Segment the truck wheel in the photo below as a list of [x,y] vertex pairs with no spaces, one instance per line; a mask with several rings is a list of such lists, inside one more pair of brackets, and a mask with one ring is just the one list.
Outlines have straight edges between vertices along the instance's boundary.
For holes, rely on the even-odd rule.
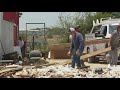
[[33,50],[29,53],[29,57],[42,57],[42,53],[38,50]]
[[120,55],[119,53],[118,60],[120,60]]
[[91,57],[89,58],[88,59],[88,63],[95,63],[95,57]]
[[95,57],[95,63],[99,63],[99,58],[97,57]]

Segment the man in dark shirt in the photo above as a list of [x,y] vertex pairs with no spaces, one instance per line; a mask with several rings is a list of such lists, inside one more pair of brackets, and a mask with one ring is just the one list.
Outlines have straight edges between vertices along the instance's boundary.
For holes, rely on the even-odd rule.
[[68,31],[70,31],[72,36],[72,40],[70,49],[68,53],[68,55],[72,54],[72,67],[75,68],[75,64],[77,64],[77,68],[80,68],[81,67],[81,63],[80,56],[82,55],[84,48],[84,42],[83,37],[81,33],[76,32],[74,28],[70,28],[70,30]]

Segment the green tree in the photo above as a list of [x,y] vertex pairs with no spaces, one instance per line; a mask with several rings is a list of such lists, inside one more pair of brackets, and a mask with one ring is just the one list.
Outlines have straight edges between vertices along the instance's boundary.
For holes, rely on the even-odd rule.
[[65,13],[60,13],[60,15],[58,17],[58,21],[57,26],[53,27],[52,27],[51,31],[53,35],[59,35],[66,40],[63,40],[63,42],[67,41],[69,34],[68,30],[70,27],[74,27],[78,25],[82,26],[81,27],[81,33],[84,35],[89,32],[90,32],[93,25],[93,19],[95,22],[98,18],[99,22],[101,18],[112,17],[112,18],[115,17],[119,17],[120,15],[120,13],[118,12],[77,12],[73,15],[72,15]]

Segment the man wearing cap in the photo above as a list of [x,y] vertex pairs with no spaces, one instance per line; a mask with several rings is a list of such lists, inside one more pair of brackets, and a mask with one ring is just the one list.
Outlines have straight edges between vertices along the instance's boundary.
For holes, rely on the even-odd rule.
[[118,25],[117,30],[114,31],[111,36],[110,41],[111,50],[106,56],[106,58],[108,62],[108,67],[113,66],[114,64],[114,68],[117,64],[118,58],[118,53],[117,55],[118,49],[120,46],[120,25],[119,27]]
[[[80,33],[80,26],[78,24],[78,26],[74,28],[76,32]],[[71,44],[72,40],[72,35],[70,33],[69,37],[69,41]]]
[[81,56],[84,49],[84,42],[83,37],[81,33],[76,32],[74,28],[70,28],[70,30],[68,31],[70,31],[72,36],[72,40],[70,49],[68,53],[68,55],[72,54],[72,67],[75,68],[75,64],[77,64],[77,68],[80,68],[81,67],[80,56]]

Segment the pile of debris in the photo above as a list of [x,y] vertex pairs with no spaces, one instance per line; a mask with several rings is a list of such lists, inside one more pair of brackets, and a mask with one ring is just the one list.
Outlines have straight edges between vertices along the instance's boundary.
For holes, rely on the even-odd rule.
[[34,66],[30,66],[26,67],[18,65],[11,65],[1,68],[0,69],[0,77],[9,78],[120,78],[120,66],[114,67],[110,68],[112,69],[104,68],[94,68],[96,69],[87,68],[79,69],[73,68],[72,69],[70,65],[55,65],[45,64],[47,65],[42,65],[39,67]]
[[105,68],[107,69],[96,68],[98,69],[83,68],[85,69],[76,69],[72,68],[68,65],[62,66],[64,65],[59,65],[55,66],[51,66],[45,67],[45,66],[42,68],[25,68],[21,71],[15,73],[14,75],[19,77],[26,78],[120,78],[120,67],[117,67],[109,69]]

